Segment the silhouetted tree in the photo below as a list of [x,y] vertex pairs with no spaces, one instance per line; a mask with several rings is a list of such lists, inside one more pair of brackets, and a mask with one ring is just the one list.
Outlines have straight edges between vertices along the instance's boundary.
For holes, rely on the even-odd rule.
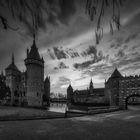
[[[55,16],[56,9],[52,6],[52,5],[56,4],[56,0],[0,0],[0,7],[3,7],[8,8],[13,18],[25,23],[32,27],[32,35],[37,34],[37,33],[43,22],[45,22],[44,16],[43,15]],[[85,6],[86,4],[85,10],[86,8],[86,14],[88,14],[90,18],[91,21],[94,21],[95,17],[97,17],[97,24],[95,32],[96,42],[97,45],[103,36],[103,31],[102,20],[107,9],[111,9],[111,18],[109,22],[110,26],[110,32],[113,33],[113,31],[116,27],[119,31],[120,27],[120,8],[122,5],[122,1],[126,1],[124,0],[85,0]],[[13,28],[9,25],[8,20],[6,17],[2,16],[0,12],[0,19],[4,29],[8,29],[9,28],[15,30],[19,29],[17,28]],[[65,7],[65,6],[69,0],[57,0],[60,6],[60,10]]]

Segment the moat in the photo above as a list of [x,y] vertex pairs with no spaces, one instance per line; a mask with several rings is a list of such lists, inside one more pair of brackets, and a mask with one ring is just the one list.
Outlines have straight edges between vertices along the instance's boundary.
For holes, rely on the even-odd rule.
[[54,112],[60,112],[64,113],[66,109],[66,103],[50,103],[50,106],[48,110]]

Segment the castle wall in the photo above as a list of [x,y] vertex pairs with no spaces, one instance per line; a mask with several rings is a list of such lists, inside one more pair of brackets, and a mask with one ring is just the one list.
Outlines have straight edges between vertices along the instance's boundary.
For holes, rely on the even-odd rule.
[[29,107],[30,106],[41,106],[42,104],[42,99],[44,91],[44,68],[36,64],[28,64],[27,67],[27,92],[26,94]]

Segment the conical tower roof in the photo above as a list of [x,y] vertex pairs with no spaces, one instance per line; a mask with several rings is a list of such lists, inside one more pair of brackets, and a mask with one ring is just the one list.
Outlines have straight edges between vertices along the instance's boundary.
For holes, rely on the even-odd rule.
[[11,70],[19,71],[17,67],[14,62],[14,55],[12,53],[12,61],[10,65],[5,69],[8,70],[8,69]]
[[36,43],[34,38],[33,42],[33,46],[32,44],[31,49],[29,53],[28,54],[27,58],[39,60],[41,60],[38,50],[37,46],[36,48]]
[[117,68],[116,68],[112,74],[110,78],[119,78],[123,77],[120,72],[119,72]]

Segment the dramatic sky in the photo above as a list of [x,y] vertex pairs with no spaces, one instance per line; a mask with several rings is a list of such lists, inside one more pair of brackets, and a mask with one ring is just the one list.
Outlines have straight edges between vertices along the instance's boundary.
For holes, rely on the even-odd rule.
[[[63,13],[56,17],[52,17],[48,18],[40,30],[39,34],[36,40],[37,47],[39,48],[40,55],[44,57],[45,63],[45,76],[48,75],[51,77],[51,92],[59,92],[66,93],[66,89],[70,83],[74,89],[83,89],[88,87],[91,77],[94,83],[94,87],[104,87],[104,82],[111,74],[116,66],[123,75],[131,75],[140,74],[140,0],[125,0],[124,6],[121,9],[121,31],[115,31],[112,36],[109,32],[108,20],[110,16],[109,12],[106,13],[103,20],[104,36],[99,45],[95,45],[95,39],[94,32],[96,21],[94,22],[90,21],[88,16],[85,13],[85,0],[68,0],[68,3],[64,9],[63,7]],[[0,27],[0,70],[4,70],[11,61],[11,56],[13,52],[15,56],[15,62],[18,68],[22,71],[26,69],[24,64],[24,60],[26,57],[26,49],[32,45],[32,38],[29,32],[30,28],[26,23],[22,24],[13,20],[5,9],[0,11],[9,18],[12,26],[19,27],[19,31],[4,30]]]

